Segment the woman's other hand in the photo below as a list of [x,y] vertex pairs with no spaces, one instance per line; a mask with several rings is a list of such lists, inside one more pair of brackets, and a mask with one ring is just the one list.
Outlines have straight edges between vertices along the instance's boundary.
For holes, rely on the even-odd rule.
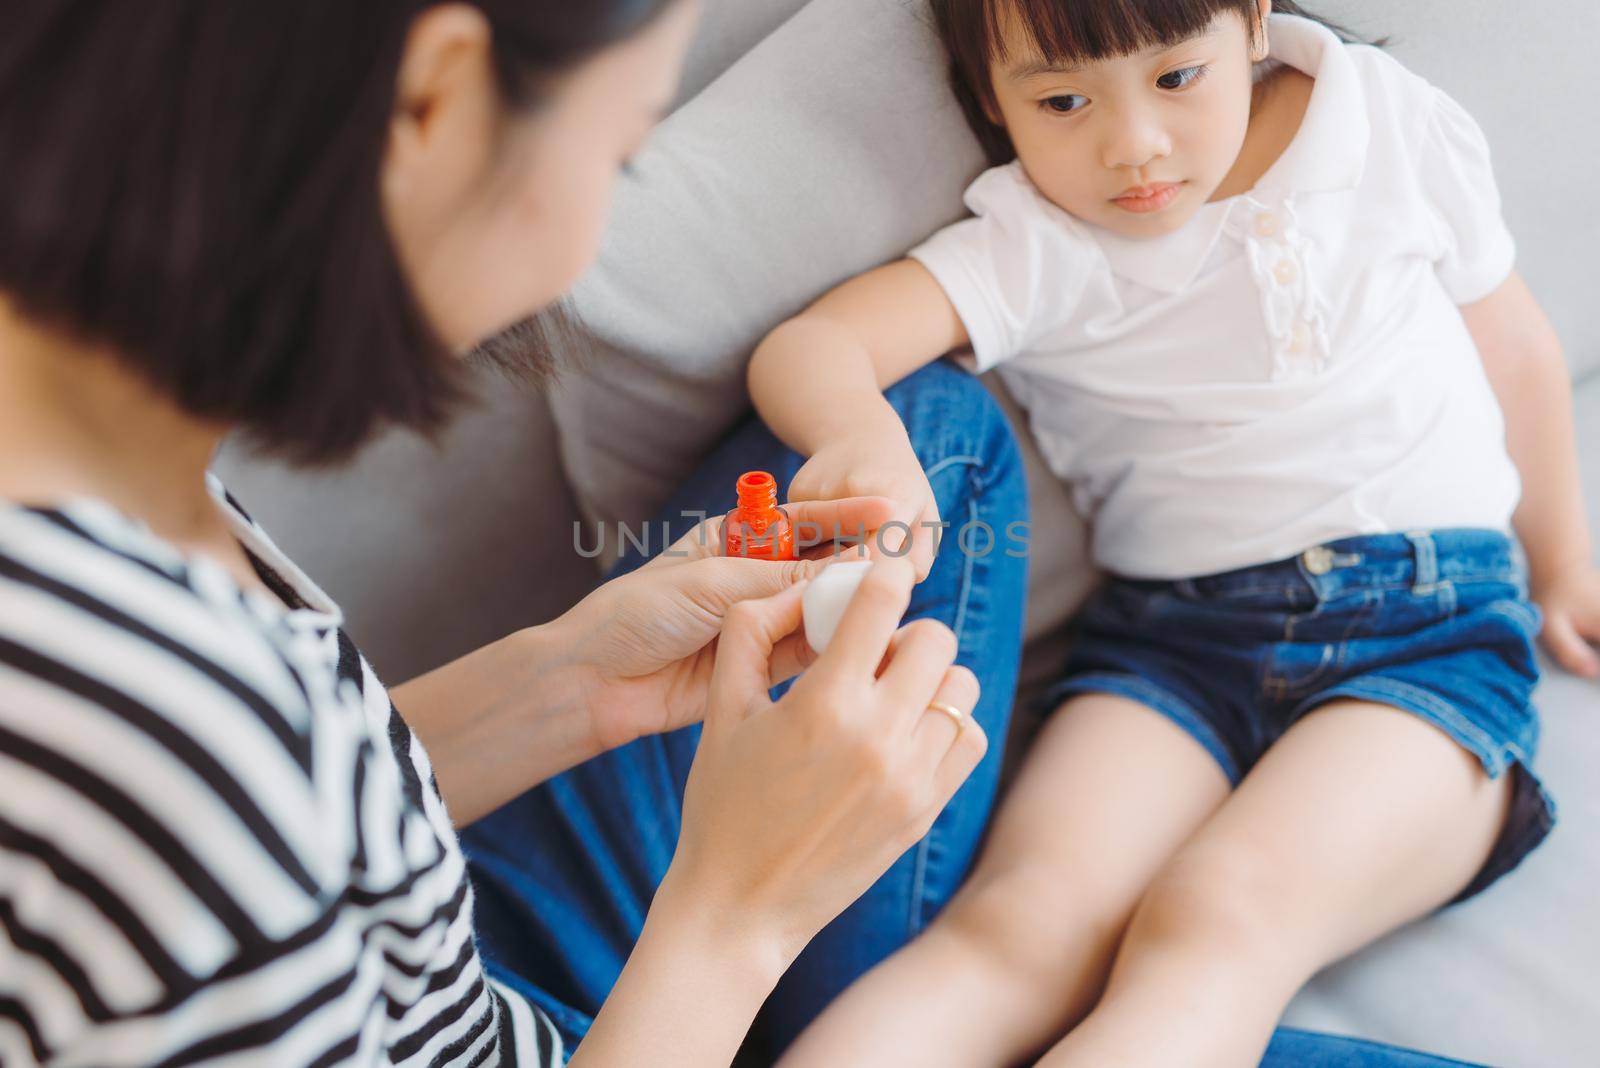
[[[987,751],[986,735],[970,715],[980,695],[974,674],[954,663],[958,644],[948,627],[924,619],[898,629],[916,577],[908,561],[889,559],[876,563],[847,611],[834,641],[782,700],[774,704],[767,694],[774,654],[801,624],[801,588],[733,607],[719,641],[704,730],[689,778],[678,848],[656,906],[721,916],[787,962],[921,837]],[[960,720],[930,707],[936,702],[961,710]]]

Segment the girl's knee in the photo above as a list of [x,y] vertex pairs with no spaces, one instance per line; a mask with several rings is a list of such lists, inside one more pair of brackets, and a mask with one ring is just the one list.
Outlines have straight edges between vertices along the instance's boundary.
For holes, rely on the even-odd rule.
[[994,972],[1029,990],[1050,990],[1079,976],[1088,956],[1109,956],[1127,923],[1138,894],[1096,887],[1089,881],[1079,881],[1047,864],[1022,862],[985,877],[981,872],[962,890],[932,928],[961,943],[967,953]]
[[1141,942],[1196,945],[1239,959],[1255,959],[1275,953],[1284,941],[1289,920],[1289,882],[1265,854],[1248,843],[1205,843],[1182,850],[1162,869],[1139,902],[1128,936]]

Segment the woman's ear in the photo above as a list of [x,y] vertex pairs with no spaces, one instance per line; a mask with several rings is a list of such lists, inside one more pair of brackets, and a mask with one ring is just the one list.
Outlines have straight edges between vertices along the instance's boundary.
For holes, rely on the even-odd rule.
[[1263,62],[1270,54],[1269,20],[1273,9],[1273,0],[1257,0],[1257,17],[1252,28],[1250,58],[1253,63]]
[[486,169],[492,159],[500,100],[494,76],[491,27],[479,8],[463,3],[448,3],[426,9],[411,22],[399,70],[384,169],[384,186],[388,196],[433,201],[452,196]]

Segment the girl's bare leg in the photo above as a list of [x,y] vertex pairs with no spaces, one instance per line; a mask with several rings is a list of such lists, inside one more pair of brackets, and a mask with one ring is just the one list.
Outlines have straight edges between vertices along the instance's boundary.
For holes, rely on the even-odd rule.
[[1417,717],[1375,704],[1339,701],[1306,716],[1272,747],[1226,803],[1158,875],[1140,903],[1121,946],[1106,991],[1093,1012],[1040,1062],[1041,1068],[1160,1066],[1256,1066],[1289,999],[1317,970],[1393,929],[1446,903],[1467,886],[1487,859],[1506,819],[1511,775],[1490,780],[1477,760],[1439,730]]
[[1133,907],[1164,862],[1227,797],[1229,782],[1206,750],[1172,721],[1139,704],[1107,695],[1087,695],[1068,701],[1047,723],[1001,807],[973,875],[923,935],[853,985],[799,1038],[780,1063],[783,1068],[904,1065],[970,1068],[1010,1065],[1041,1050],[1093,1006]]

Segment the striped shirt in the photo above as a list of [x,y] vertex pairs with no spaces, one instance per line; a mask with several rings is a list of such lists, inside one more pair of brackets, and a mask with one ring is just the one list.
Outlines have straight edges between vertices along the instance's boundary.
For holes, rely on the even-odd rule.
[[472,894],[463,857],[424,752],[343,630],[339,611],[213,483],[211,488],[272,594],[241,588],[216,562],[186,556],[106,505],[86,500],[48,511],[0,503],[0,1065],[100,1066],[241,1063],[276,1065],[552,1065],[562,1063],[561,1039],[549,1020],[524,998],[488,979],[472,934]]

